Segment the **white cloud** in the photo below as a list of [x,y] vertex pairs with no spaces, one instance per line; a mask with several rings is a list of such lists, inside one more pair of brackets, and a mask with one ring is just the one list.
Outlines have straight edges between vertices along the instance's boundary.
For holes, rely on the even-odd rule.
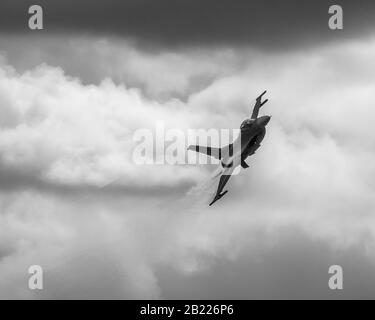
[[[190,93],[186,102],[171,99],[161,102],[140,91],[106,80],[97,85],[86,85],[64,73],[61,68],[44,65],[20,74],[3,62],[0,68],[0,151],[1,169],[10,176],[26,172],[47,185],[43,190],[19,182],[18,188],[1,192],[0,237],[0,297],[29,297],[31,293],[23,285],[27,265],[41,261],[49,275],[50,287],[40,297],[133,297],[150,298],[163,296],[155,272],[156,267],[168,266],[186,274],[196,274],[210,269],[215,258],[235,261],[248,250],[258,257],[275,246],[279,239],[276,231],[285,227],[297,227],[314,240],[326,241],[337,251],[359,245],[373,259],[374,209],[375,142],[373,80],[367,67],[372,65],[375,52],[375,41],[316,48],[312,51],[261,55],[246,49],[231,52],[229,65],[241,64],[249,58],[242,69],[218,76],[213,70],[216,64],[226,64],[220,59],[215,59],[202,70],[201,56],[210,56],[210,50],[200,53],[145,55],[131,68],[120,59],[114,61],[112,73],[116,65],[147,83],[150,96],[169,94],[179,88],[191,92],[187,78],[201,69],[203,76],[215,74],[215,80],[205,88]],[[269,100],[262,112],[273,115],[261,150],[249,161],[250,168],[230,180],[228,194],[210,209],[200,188],[181,198],[172,192],[187,182],[198,183],[207,176],[203,167],[137,166],[131,162],[132,131],[138,128],[153,128],[157,120],[163,120],[171,128],[207,127],[234,128],[251,112],[250,100],[267,88]],[[49,193],[47,187],[61,184],[74,191],[75,186],[94,187],[85,193]],[[128,187],[123,193],[99,192],[94,188],[114,180],[116,185]],[[170,78],[171,67],[189,60],[177,79]],[[142,196],[131,193],[131,189],[145,189],[154,187]],[[117,47],[107,43],[101,44],[115,56]],[[169,188],[171,194],[155,195],[163,187]]]
[[22,168],[31,172],[37,172],[42,180],[65,184],[85,184],[97,186],[107,184],[114,180],[137,186],[172,185],[184,178],[188,180],[197,179],[199,173],[186,167],[167,169],[162,167],[140,166],[133,163],[132,156],[134,145],[133,134],[139,127],[154,130],[157,121],[163,121],[167,127],[187,128],[196,116],[189,114],[177,100],[162,104],[146,99],[137,89],[128,89],[123,85],[115,86],[111,80],[105,80],[99,85],[84,86],[78,80],[65,76],[61,69],[42,65],[35,69],[20,75],[9,67],[1,69],[0,94],[5,102],[3,108],[5,115],[0,137],[1,162],[4,167],[14,169]]

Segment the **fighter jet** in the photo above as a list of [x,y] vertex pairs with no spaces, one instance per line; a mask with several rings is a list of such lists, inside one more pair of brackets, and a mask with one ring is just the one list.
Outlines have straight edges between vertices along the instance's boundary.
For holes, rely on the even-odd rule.
[[229,190],[222,192],[231,175],[238,166],[240,166],[245,169],[249,167],[245,161],[247,157],[252,156],[261,145],[266,133],[266,126],[269,122],[271,118],[270,116],[264,116],[258,117],[259,109],[269,100],[267,99],[262,102],[262,98],[266,91],[264,91],[261,95],[257,97],[251,118],[243,121],[240,127],[240,134],[232,143],[220,148],[208,147],[210,146],[205,147],[197,145],[190,145],[187,149],[208,155],[220,160],[221,172],[220,171],[221,176],[216,194],[210,205],[210,206],[225,195]]

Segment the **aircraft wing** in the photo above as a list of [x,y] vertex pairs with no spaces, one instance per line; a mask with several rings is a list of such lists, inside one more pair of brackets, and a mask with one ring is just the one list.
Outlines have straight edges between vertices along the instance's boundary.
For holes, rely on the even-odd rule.
[[233,166],[230,168],[226,169],[220,178],[218,188],[215,196],[211,203],[208,205],[210,206],[225,195],[228,191],[229,190],[227,190],[223,192],[222,191],[230,178],[235,168]]
[[222,154],[221,148],[210,147],[206,147],[197,145],[190,145],[187,149],[187,150],[191,150],[200,153],[210,156],[211,156],[217,159],[221,159],[221,152]]

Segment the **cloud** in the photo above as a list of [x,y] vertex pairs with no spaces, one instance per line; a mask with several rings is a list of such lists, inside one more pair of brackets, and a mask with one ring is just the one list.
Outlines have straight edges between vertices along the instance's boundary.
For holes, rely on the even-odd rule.
[[102,186],[117,180],[122,180],[123,184],[137,186],[167,185],[172,186],[181,180],[194,181],[197,177],[197,171],[188,167],[172,168],[167,170],[163,167],[158,168],[151,166],[136,166],[133,161],[133,151],[135,144],[133,140],[134,131],[141,128],[153,130],[157,121],[163,121],[166,125],[181,128],[187,127],[195,118],[181,108],[181,103],[176,100],[161,104],[147,99],[136,89],[128,89],[123,85],[116,86],[109,78],[97,86],[84,86],[78,80],[65,76],[61,69],[42,65],[19,76],[12,68],[8,67],[1,70],[0,93],[4,102],[2,110],[4,114],[0,140],[1,158],[1,167],[4,172],[9,170],[27,175],[35,174],[37,178],[47,183]]
[[[173,268],[166,266],[156,269],[156,274],[162,291],[167,299],[204,299],[208,297],[212,299],[363,299],[375,296],[373,277],[374,263],[363,251],[362,247],[354,246],[342,251],[333,250],[330,244],[325,241],[314,240],[293,227],[287,227],[278,229],[272,236],[278,240],[271,245],[266,242],[269,237],[266,233],[257,233],[256,236],[258,240],[241,253],[236,259],[224,259],[219,255],[206,257],[206,262],[210,267],[194,273],[182,273]],[[330,290],[327,284],[329,279],[328,266],[336,264],[342,266],[344,271],[343,291],[337,291]]]
[[[152,52],[138,48],[131,40],[124,41],[116,37],[68,36],[59,34],[47,35],[36,34],[32,36],[12,36],[2,33],[0,38],[3,45],[0,51],[5,57],[7,62],[13,66],[20,74],[28,70],[33,69],[43,63],[62,68],[65,74],[79,78],[83,84],[100,84],[104,78],[109,78],[116,84],[126,83],[127,87],[141,89],[143,94],[159,101],[166,101],[172,98],[178,98],[185,99],[193,92],[201,90],[212,82],[215,78],[235,72],[241,69],[244,61],[239,60],[233,49],[224,49],[216,52],[212,50],[187,49],[175,50],[159,50]],[[28,55],[20,54],[21,51],[27,51]]]
[[[161,70],[142,82],[150,85],[170,70],[168,62],[171,56],[180,61],[189,61],[189,70],[182,68],[181,79],[202,71],[201,77],[213,77],[204,87],[195,88],[187,82],[183,86],[186,97],[182,100],[170,98],[175,88],[168,79],[150,94],[122,83],[116,83],[109,78],[97,83],[86,84],[57,67],[45,64],[21,72],[5,62],[0,67],[0,101],[1,105],[0,138],[0,298],[132,298],[195,297],[198,282],[205,286],[201,298],[212,298],[216,290],[226,290],[221,296],[253,297],[273,297],[292,297],[311,289],[305,297],[332,297],[325,294],[328,266],[342,262],[344,270],[350,270],[346,297],[371,296],[372,292],[356,274],[362,271],[369,275],[374,267],[374,166],[373,83],[371,68],[375,47],[375,41],[345,43],[285,54],[263,53],[248,48],[230,52],[229,66],[218,67],[223,73],[211,72],[215,63],[222,64],[227,53],[216,52],[216,59],[199,63],[201,56],[210,56],[210,49],[199,54],[183,53],[148,56],[148,69]],[[250,168],[230,180],[227,195],[213,207],[209,207],[199,193],[187,191],[207,178],[209,169],[197,166],[137,166],[131,161],[132,133],[139,128],[153,128],[158,120],[163,120],[169,128],[235,128],[250,114],[251,100],[266,87],[270,100],[261,112],[273,115],[262,148],[249,160]],[[45,291],[37,293],[27,290],[27,270],[30,264],[42,264],[46,273]],[[116,60],[110,70],[127,70],[129,63]],[[237,270],[238,276],[233,276],[233,287],[223,278],[231,270]],[[260,290],[255,292],[241,285],[238,279],[251,279],[243,282]],[[123,49],[115,44],[111,55],[119,57]],[[356,250],[358,262],[349,259]],[[146,74],[140,67],[140,79]],[[174,285],[173,280],[189,290]],[[112,49],[110,40],[105,46]]]
[[[90,34],[106,36],[111,35],[131,38],[149,48],[162,47],[211,46],[242,46],[247,45],[274,50],[285,49],[334,41],[344,38],[354,38],[363,34],[368,34],[373,28],[373,19],[374,5],[372,1],[364,0],[359,3],[347,0],[341,0],[334,3],[342,6],[344,10],[344,30],[339,33],[331,31],[328,27],[328,7],[333,4],[325,0],[310,1],[306,0],[290,0],[277,3],[267,0],[229,0],[216,1],[162,0],[157,2],[150,0],[129,0],[123,1],[109,0],[81,1],[77,3],[71,0],[49,2],[41,0],[37,3],[43,7],[45,15],[45,24],[44,31],[58,33]],[[3,0],[0,6],[0,26],[2,30],[26,34],[30,31],[27,27],[27,8],[35,3],[29,0],[12,1]]]

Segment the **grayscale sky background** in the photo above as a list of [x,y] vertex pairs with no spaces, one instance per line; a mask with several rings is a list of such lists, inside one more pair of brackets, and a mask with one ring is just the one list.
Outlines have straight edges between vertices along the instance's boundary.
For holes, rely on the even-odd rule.
[[[60,0],[50,1],[2,0],[0,4],[0,298],[238,298],[375,298],[375,125],[375,21],[375,3],[371,1],[200,1],[170,0],[82,1]],[[269,101],[260,112],[273,115],[262,148],[248,161],[250,168],[230,180],[227,195],[212,207],[207,206],[218,181],[211,181],[212,166],[139,166],[132,161],[133,131],[140,128],[153,129],[158,121],[164,121],[167,128],[237,128],[251,113],[253,99],[265,89]],[[33,292],[27,288],[28,266],[40,264],[45,270],[44,291]],[[28,6],[37,3],[44,7],[44,31],[28,30]],[[335,263],[344,268],[344,291],[331,291],[328,287],[328,268]],[[328,29],[329,4],[342,4],[344,12],[344,30],[332,31]]]

